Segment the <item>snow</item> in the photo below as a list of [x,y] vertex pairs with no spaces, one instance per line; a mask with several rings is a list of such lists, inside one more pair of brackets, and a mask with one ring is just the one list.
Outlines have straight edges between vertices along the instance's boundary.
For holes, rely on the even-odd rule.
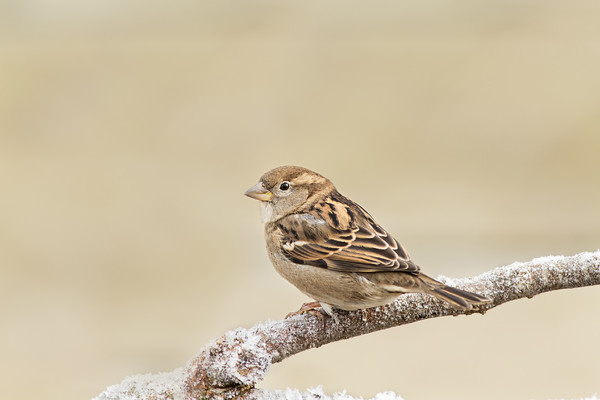
[[[327,395],[323,390],[322,386],[316,386],[318,387],[310,388],[303,393],[296,389],[277,390],[270,392],[262,392],[259,397],[262,400],[363,400],[363,397],[355,397],[351,396],[344,391],[335,393],[332,395]],[[390,391],[385,392],[379,393],[369,400],[401,400],[403,398]]]
[[[561,276],[561,281],[577,281],[577,274],[582,272],[577,268],[565,268],[566,266],[585,267],[596,260],[600,259],[600,251],[595,252],[584,252],[571,257],[559,256],[549,256],[539,257],[527,262],[516,262],[484,273],[476,277],[457,279],[441,276],[437,279],[448,285],[467,289],[483,295],[490,295],[498,300],[508,289],[522,295],[532,292],[532,283],[535,278],[540,286],[544,286],[553,280],[557,280],[557,275]],[[510,288],[502,285],[507,284]]]
[[109,386],[106,390],[93,400],[135,400],[155,398],[160,398],[183,399],[185,395],[182,384],[184,373],[184,368],[179,368],[167,373],[149,374],[138,375],[126,378],[121,383]]
[[[263,377],[272,361],[272,356],[267,349],[257,326],[251,329],[239,328],[228,332],[216,341],[208,345],[202,353],[208,353],[209,360],[202,361],[207,368],[207,377],[212,385],[218,387],[237,385],[252,385]],[[260,324],[265,328],[266,324]],[[207,352],[206,348],[211,349]]]

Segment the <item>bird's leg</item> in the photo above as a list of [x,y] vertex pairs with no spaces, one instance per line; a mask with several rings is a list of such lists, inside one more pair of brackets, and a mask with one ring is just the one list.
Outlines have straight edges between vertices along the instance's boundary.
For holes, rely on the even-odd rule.
[[321,303],[316,301],[313,302],[305,303],[304,303],[298,311],[292,312],[288,314],[285,318],[290,318],[294,316],[299,315],[305,314],[307,313],[316,316],[320,319],[322,320],[323,318],[323,314],[317,310],[317,309],[322,307]]

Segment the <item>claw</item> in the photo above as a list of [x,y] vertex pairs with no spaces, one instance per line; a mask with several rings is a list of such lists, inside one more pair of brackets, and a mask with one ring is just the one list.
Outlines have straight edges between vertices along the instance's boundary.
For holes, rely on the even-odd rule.
[[288,314],[285,318],[287,319],[297,315],[308,314],[318,317],[321,321],[324,318],[323,313],[316,309],[323,307],[320,303],[315,301],[315,302],[304,303],[298,311],[292,312]]

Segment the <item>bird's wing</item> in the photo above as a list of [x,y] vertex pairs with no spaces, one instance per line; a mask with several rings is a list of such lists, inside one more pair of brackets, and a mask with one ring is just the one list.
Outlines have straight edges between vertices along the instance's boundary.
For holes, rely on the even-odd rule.
[[373,219],[366,211],[353,203],[345,204],[339,202],[330,208],[331,212],[316,211],[288,216],[278,222],[280,230],[283,236],[283,251],[295,262],[327,268],[333,270],[347,272],[376,272],[393,271],[418,272],[419,268],[410,258],[402,246],[378,224]]

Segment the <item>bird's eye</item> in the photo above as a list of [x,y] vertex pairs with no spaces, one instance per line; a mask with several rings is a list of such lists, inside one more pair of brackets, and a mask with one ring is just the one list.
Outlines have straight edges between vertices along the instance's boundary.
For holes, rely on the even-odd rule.
[[287,191],[290,187],[290,183],[286,181],[285,181],[280,184],[279,189],[283,191]]

